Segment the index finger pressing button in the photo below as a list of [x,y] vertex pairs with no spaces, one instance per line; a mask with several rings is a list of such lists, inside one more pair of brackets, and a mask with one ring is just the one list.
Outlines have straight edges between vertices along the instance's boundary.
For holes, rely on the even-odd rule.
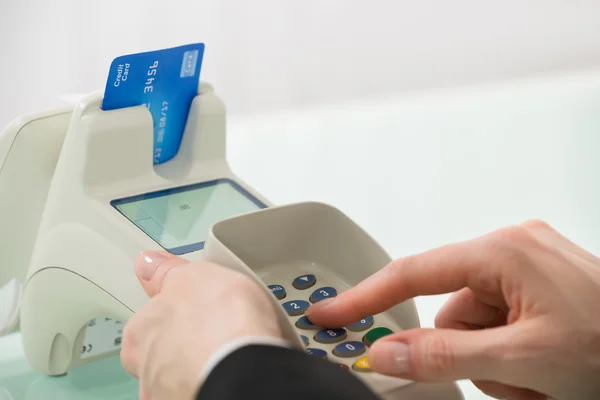
[[322,287],[322,288],[315,290],[311,295],[309,300],[313,303],[316,303],[323,300],[328,298],[332,298],[337,296],[337,291],[335,288],[331,287]]

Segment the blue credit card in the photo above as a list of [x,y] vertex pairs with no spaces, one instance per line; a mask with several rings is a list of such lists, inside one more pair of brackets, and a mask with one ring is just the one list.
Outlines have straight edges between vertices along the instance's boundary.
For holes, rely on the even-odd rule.
[[154,164],[160,164],[172,159],[178,152],[192,101],[198,93],[199,80],[204,51],[204,43],[197,43],[173,48],[122,56],[115,59],[111,64],[101,108],[107,110],[143,105],[147,107],[152,115],[154,128]]

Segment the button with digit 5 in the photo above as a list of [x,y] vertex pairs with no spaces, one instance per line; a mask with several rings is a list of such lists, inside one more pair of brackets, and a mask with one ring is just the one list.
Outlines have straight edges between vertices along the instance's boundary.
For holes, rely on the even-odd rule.
[[297,320],[296,324],[295,324],[297,328],[301,329],[310,330],[317,330],[321,328],[313,324],[306,316],[302,316]]
[[335,288],[331,287],[323,287],[321,288],[316,290],[311,294],[310,299],[311,303],[316,303],[323,300],[328,298],[332,298],[337,296],[337,291]]
[[283,307],[289,316],[294,316],[302,314],[308,309],[310,305],[311,304],[306,301],[302,300],[292,300],[282,304]]

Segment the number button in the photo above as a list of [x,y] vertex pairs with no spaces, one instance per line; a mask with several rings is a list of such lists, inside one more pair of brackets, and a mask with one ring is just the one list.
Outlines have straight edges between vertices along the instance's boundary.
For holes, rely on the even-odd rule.
[[366,346],[362,342],[356,341],[350,341],[348,342],[340,343],[333,349],[333,354],[339,357],[345,358],[358,356],[362,354],[366,351]]
[[278,300],[283,300],[286,296],[286,291],[284,287],[280,285],[274,284],[276,285],[269,285],[268,287],[271,292]]
[[331,343],[335,343],[343,341],[347,336],[346,329],[324,329],[316,333],[314,338],[317,342],[326,344]]
[[371,315],[353,324],[348,326],[347,329],[353,332],[358,332],[363,331],[370,328],[374,323],[374,319]]
[[294,279],[293,284],[293,285],[296,289],[301,290],[307,289],[313,286],[316,282],[316,277],[312,274],[306,274],[308,275],[303,275],[298,277]]
[[282,305],[285,310],[289,316],[294,316],[303,314],[309,307],[310,305],[311,304],[306,301],[302,300],[294,300],[283,303]]
[[308,348],[307,351],[308,354],[315,357],[323,359],[327,359],[327,352],[323,350],[314,348]]
[[303,316],[297,320],[296,324],[295,324],[297,328],[301,329],[310,330],[316,330],[321,328],[317,326],[312,323],[306,316]]
[[383,327],[377,327],[379,328],[375,328],[370,331],[363,337],[363,341],[367,346],[371,346],[375,341],[383,337],[393,333],[390,329]]
[[324,300],[328,298],[332,298],[337,296],[337,292],[335,288],[331,287],[322,287],[322,288],[315,290],[310,297],[310,301],[313,303],[316,303],[320,301]]
[[303,342],[306,347],[309,345],[309,340],[307,336],[303,335],[301,335],[301,338]]
[[370,372],[371,370],[370,365],[368,359],[368,357],[363,357],[355,362],[352,368],[356,371],[361,372]]

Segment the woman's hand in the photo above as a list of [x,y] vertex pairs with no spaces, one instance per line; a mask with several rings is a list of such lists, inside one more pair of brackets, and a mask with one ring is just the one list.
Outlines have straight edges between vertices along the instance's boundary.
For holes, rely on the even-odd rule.
[[398,303],[417,296],[455,292],[437,316],[435,323],[437,329],[417,329],[405,331],[382,338],[371,347],[369,355],[372,368],[381,373],[419,381],[446,381],[470,379],[487,395],[504,399],[544,399],[548,396],[560,400],[600,400],[600,259],[580,248],[543,222],[531,221],[518,226],[509,227],[470,241],[450,245],[395,261],[354,288],[332,299],[315,304],[306,312],[314,323],[330,327],[344,326],[387,309]]
[[247,276],[211,263],[197,262],[191,263],[167,253],[148,252],[141,255],[136,262],[136,273],[144,289],[153,298],[129,320],[124,330],[121,358],[124,368],[140,381],[140,400],[177,399],[193,399],[201,382],[202,371],[207,362],[219,348],[235,339],[246,336],[254,336],[280,338],[282,333],[276,322],[275,311],[265,292]]

